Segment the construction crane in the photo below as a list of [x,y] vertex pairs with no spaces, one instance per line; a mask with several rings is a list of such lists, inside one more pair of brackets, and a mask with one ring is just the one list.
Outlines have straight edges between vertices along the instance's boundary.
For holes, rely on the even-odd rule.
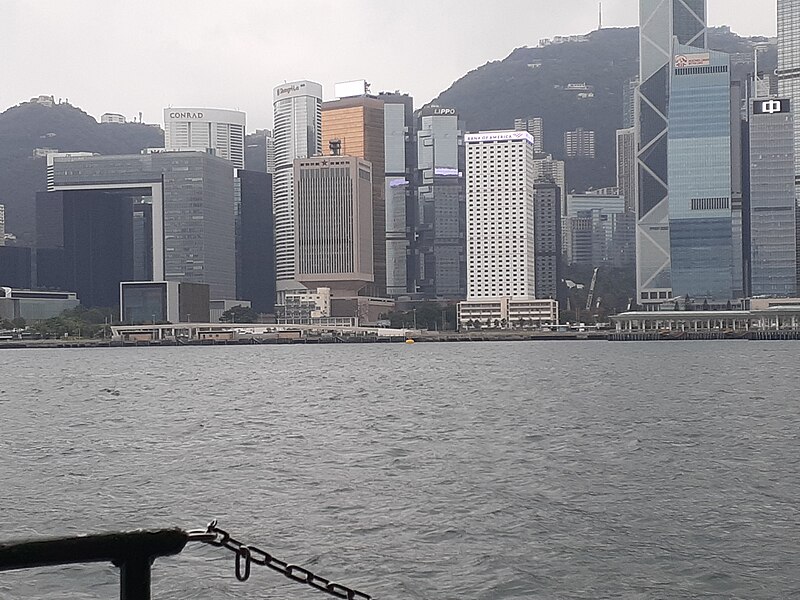
[[592,310],[592,303],[594,296],[596,286],[599,267],[594,269],[594,271],[589,290],[587,298],[586,307],[586,311]]

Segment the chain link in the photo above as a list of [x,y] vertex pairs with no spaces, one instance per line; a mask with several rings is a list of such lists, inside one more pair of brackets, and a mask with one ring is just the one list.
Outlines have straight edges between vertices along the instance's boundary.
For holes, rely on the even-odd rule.
[[250,577],[251,563],[267,567],[282,574],[293,581],[304,583],[316,589],[335,597],[351,600],[361,599],[370,600],[372,596],[321,577],[300,566],[290,564],[274,557],[269,553],[254,546],[247,545],[234,538],[226,531],[217,526],[217,520],[210,522],[205,530],[197,530],[188,532],[190,540],[203,542],[213,546],[226,548],[235,554],[235,576],[240,581],[245,581]]

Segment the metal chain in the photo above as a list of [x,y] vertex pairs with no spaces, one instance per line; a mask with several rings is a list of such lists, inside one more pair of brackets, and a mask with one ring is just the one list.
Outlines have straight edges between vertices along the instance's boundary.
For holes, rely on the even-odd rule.
[[270,568],[297,582],[304,583],[316,589],[327,593],[333,596],[350,600],[360,599],[371,600],[371,596],[364,593],[321,577],[300,566],[287,563],[254,546],[247,545],[230,536],[228,532],[218,527],[216,519],[209,524],[205,530],[188,531],[190,541],[199,541],[218,547],[224,547],[236,554],[235,572],[236,578],[240,581],[245,581],[249,578],[252,563]]

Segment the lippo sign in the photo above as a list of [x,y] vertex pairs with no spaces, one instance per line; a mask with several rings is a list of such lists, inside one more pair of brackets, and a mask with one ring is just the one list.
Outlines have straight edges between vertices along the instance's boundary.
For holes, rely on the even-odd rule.
[[684,54],[675,56],[675,68],[681,68],[702,66],[706,66],[710,65],[710,53],[699,53],[697,54]]

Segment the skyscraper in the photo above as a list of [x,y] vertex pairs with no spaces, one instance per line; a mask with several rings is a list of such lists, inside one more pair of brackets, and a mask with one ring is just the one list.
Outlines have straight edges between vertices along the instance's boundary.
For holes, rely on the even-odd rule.
[[561,200],[562,216],[566,213],[566,196],[565,165],[564,161],[553,159],[552,155],[548,154],[534,155],[533,168],[535,181],[552,181],[559,187]]
[[386,219],[385,223],[387,296],[401,296],[415,292],[414,261],[413,246],[416,221],[416,186],[414,180],[416,165],[413,100],[409,95],[397,93],[381,93],[380,97],[384,103],[385,186],[384,190]]
[[165,129],[165,149],[170,150],[183,150],[190,149],[210,152],[220,158],[231,161],[236,168],[244,168],[245,112],[233,110],[202,108],[165,108],[163,112]]
[[[800,107],[800,0],[777,0],[778,58],[777,74],[778,78],[778,95],[789,100],[793,111]],[[795,196],[800,200],[800,119],[794,119],[795,184],[796,188]]]
[[322,143],[325,148],[333,140],[340,140],[342,155],[359,157],[369,162],[372,167],[373,242],[374,282],[369,285],[365,293],[370,296],[384,296],[386,292],[386,225],[384,188],[385,176],[384,101],[377,97],[364,94],[356,96],[350,96],[323,103],[322,108]]
[[372,233],[372,193],[371,168],[368,162],[356,157],[334,155],[295,160],[295,235],[296,271],[298,280],[309,288],[328,287],[334,296],[352,297],[373,280]]
[[309,81],[297,81],[278,86],[273,90],[274,120],[273,136],[274,140],[275,172],[273,179],[273,205],[275,217],[275,231],[277,295],[280,303],[287,291],[295,291],[302,288],[295,278],[295,258],[293,182],[293,166],[295,158],[306,158],[322,154],[322,123],[321,119],[322,85]]
[[0,246],[5,245],[5,209],[4,205],[0,204]]
[[466,158],[467,244],[467,298],[471,300],[505,297],[535,297],[535,219],[534,212],[533,137],[525,131],[487,131],[465,135]]
[[235,267],[233,189],[233,168],[230,162],[203,152],[164,152],[144,155],[53,157],[50,164],[51,192],[37,194],[37,249],[37,268],[39,285],[50,285],[42,280],[44,273],[55,278],[53,287],[80,292],[81,300],[92,306],[112,306],[117,303],[120,281],[131,281],[136,275],[137,264],[148,263],[139,278],[209,284],[214,299],[235,298]]
[[428,299],[463,299],[466,294],[466,203],[465,195],[463,126],[459,121],[456,109],[434,106],[423,109],[420,114],[417,135],[417,148],[418,220],[416,229],[418,260],[416,272],[419,291]]
[[635,212],[636,197],[635,199],[636,169],[636,132],[634,127],[616,130],[616,186],[619,192],[625,199],[626,212]]
[[640,74],[636,97],[637,176],[637,242],[636,247],[638,304],[655,308],[672,294],[670,251],[667,138],[668,127],[669,85],[673,59],[672,44],[674,39],[681,44],[698,48],[706,48],[706,0],[640,0]]
[[623,129],[631,128],[635,127],[636,89],[639,83],[638,77],[634,77],[624,83],[623,90]]
[[794,180],[794,129],[792,124],[791,101],[787,99],[761,98],[752,101],[749,123],[750,135],[750,253],[751,295],[767,295],[794,296],[797,291],[796,211]]
[[740,268],[741,245],[734,242],[732,197],[731,100],[730,56],[722,53],[678,45],[674,49],[674,66],[672,70],[669,109],[668,154],[669,201],[668,206],[671,261],[671,280],[673,295],[722,301],[737,298],[736,270]]
[[561,217],[562,211],[561,206],[560,189],[555,183],[539,181],[534,184],[535,274],[535,294],[537,298],[545,298],[558,299],[562,276],[561,269],[561,248],[562,244]]
[[272,205],[272,175],[262,172],[237,169],[235,183],[239,186],[238,202],[236,208],[236,298],[250,301],[253,309],[261,313],[273,313],[275,299],[274,215]]
[[514,129],[518,131],[526,131],[531,134],[534,140],[534,153],[539,154],[544,153],[543,121],[543,117],[528,117],[526,118],[516,118],[514,124]]

